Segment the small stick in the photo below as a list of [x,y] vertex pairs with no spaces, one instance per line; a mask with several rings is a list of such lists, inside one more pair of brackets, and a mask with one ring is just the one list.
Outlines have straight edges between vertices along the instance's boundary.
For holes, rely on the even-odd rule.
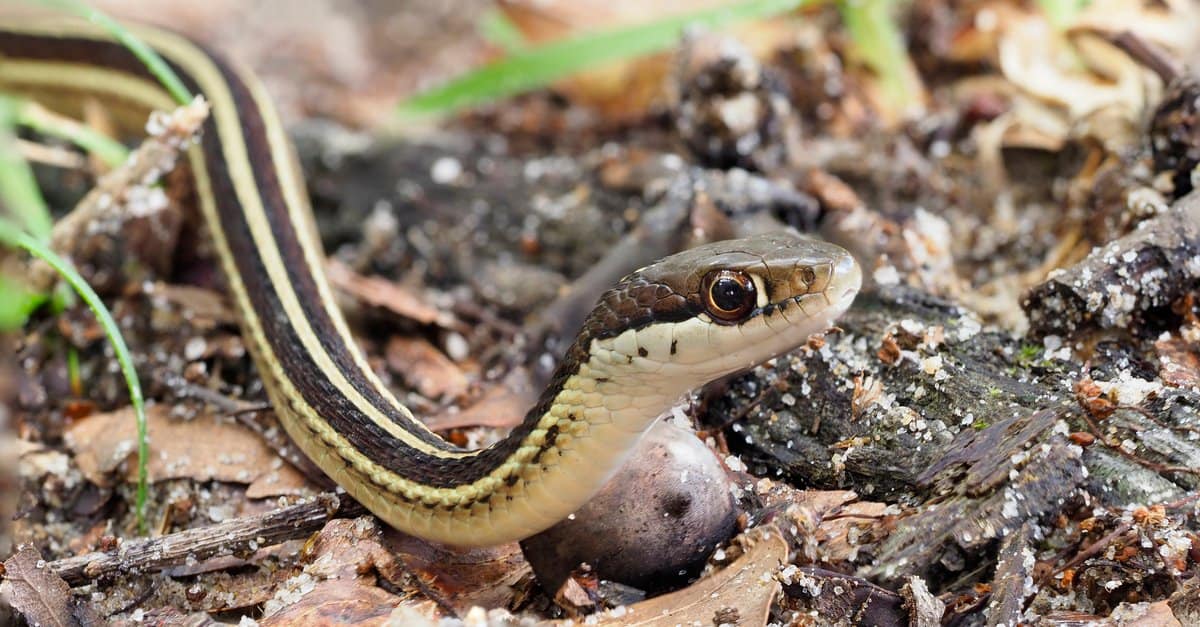
[[1181,64],[1169,56],[1167,52],[1157,45],[1139,36],[1131,31],[1123,31],[1110,38],[1112,43],[1120,48],[1138,62],[1157,74],[1165,85],[1184,75],[1184,69]]
[[329,520],[338,517],[352,517],[366,514],[365,508],[345,495],[322,493],[310,500],[262,514],[235,519],[203,528],[186,530],[156,538],[130,541],[111,551],[86,554],[50,562],[49,567],[71,585],[79,585],[118,574],[154,572],[183,563],[190,559],[199,560],[222,554],[245,552],[254,553],[250,545],[269,546],[288,540],[302,538],[320,529]]

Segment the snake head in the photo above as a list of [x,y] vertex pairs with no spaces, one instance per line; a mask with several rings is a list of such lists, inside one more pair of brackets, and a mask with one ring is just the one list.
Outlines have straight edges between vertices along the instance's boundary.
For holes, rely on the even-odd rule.
[[594,367],[614,377],[628,377],[630,384],[643,385],[650,381],[677,395],[719,377],[748,368],[801,345],[810,335],[826,330],[851,304],[861,285],[861,269],[850,254],[838,246],[785,233],[776,233],[704,245],[670,256],[633,273],[604,295],[588,320],[585,332],[591,338],[590,355]]

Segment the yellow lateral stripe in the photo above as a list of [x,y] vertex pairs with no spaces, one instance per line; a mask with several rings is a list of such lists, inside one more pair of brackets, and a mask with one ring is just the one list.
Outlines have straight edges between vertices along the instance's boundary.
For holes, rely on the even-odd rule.
[[[213,108],[226,165],[252,236],[289,323],[294,327],[306,350],[324,374],[363,415],[412,448],[436,456],[463,456],[448,453],[429,444],[394,422],[368,401],[346,378],[327,353],[308,322],[294,290],[288,289],[291,284],[277,244],[267,221],[245,144],[241,139],[241,129],[232,96],[219,72],[200,51],[184,40],[158,32],[140,34],[156,49],[184,67],[198,84]],[[312,270],[312,257],[316,254],[308,237],[300,237],[300,242]],[[272,108],[261,110],[264,120],[275,118]],[[351,341],[346,341],[347,349],[357,355],[357,346]],[[329,312],[332,319],[341,320],[341,313],[335,309]],[[313,276],[324,276],[318,265]],[[226,111],[228,115],[217,115],[217,111]],[[289,212],[294,214],[295,208],[289,206]],[[327,287],[323,297],[330,296]],[[359,362],[365,364],[365,359],[358,357]],[[339,328],[346,328],[343,320]]]

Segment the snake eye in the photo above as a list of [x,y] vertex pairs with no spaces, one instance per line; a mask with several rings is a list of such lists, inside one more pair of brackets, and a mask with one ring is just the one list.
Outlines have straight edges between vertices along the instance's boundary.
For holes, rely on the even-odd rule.
[[733,322],[741,319],[754,308],[757,300],[755,284],[747,274],[728,270],[720,270],[708,274],[703,281],[705,308],[710,315],[722,321]]

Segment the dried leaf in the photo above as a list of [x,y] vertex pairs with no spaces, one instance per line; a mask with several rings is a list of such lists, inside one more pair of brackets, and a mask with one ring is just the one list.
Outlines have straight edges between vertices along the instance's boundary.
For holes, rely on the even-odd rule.
[[[254,490],[260,497],[290,493],[305,483],[296,471],[284,463],[256,434],[239,424],[221,420],[210,414],[202,414],[190,420],[171,419],[166,405],[153,405],[147,408],[147,422],[150,444],[147,472],[151,481],[179,478],[249,484],[262,480]],[[76,463],[89,481],[101,486],[111,486],[113,472],[121,472],[127,482],[135,480],[136,426],[132,410],[128,408],[114,412],[94,415],[73,425],[64,435],[66,443],[75,453]]]
[[460,615],[465,614],[472,606],[493,607],[511,606],[518,581],[529,576],[531,572],[518,544],[512,543],[495,547],[472,549],[458,549],[434,544],[394,531],[389,531],[386,536],[387,546],[407,572],[419,580],[424,593]]
[[218,326],[232,326],[237,324],[237,317],[222,293],[200,287],[168,284],[159,282],[152,285],[147,291],[147,295],[154,300],[156,306],[170,306],[178,309],[194,328],[204,330]]
[[339,262],[332,260],[327,263],[326,269],[328,278],[333,286],[346,292],[356,299],[367,304],[384,308],[398,315],[422,324],[431,324],[450,329],[457,329],[463,327],[451,314],[443,312],[403,286],[379,277],[370,277],[361,275]]
[[517,367],[501,382],[486,388],[477,400],[464,408],[454,408],[425,418],[425,425],[436,432],[458,428],[478,426],[493,427],[513,427],[520,423],[525,414],[537,399],[537,391],[533,389],[527,371]]
[[673,627],[680,624],[694,624],[707,625],[726,623],[753,625],[766,624],[771,605],[780,588],[775,572],[787,561],[789,547],[774,527],[763,527],[748,532],[742,536],[746,541],[745,553],[724,569],[682,590],[604,613],[595,625],[649,626]]
[[294,496],[306,494],[312,490],[313,486],[303,474],[293,466],[285,463],[270,471],[260,475],[247,487],[245,495],[247,499],[264,499],[282,496]]
[[1126,627],[1180,627],[1183,625],[1176,617],[1167,601],[1159,601],[1152,603],[1145,603],[1123,604],[1114,610],[1109,619],[1112,623]]
[[401,598],[376,586],[376,573],[395,585],[403,583],[403,572],[399,563],[381,543],[382,534],[373,517],[363,517],[353,520],[341,519],[330,521],[310,542],[308,550],[308,564],[301,574],[287,581],[264,606],[264,618],[258,622],[264,626],[356,624],[361,625],[386,625],[393,610],[400,604]]
[[5,561],[3,580],[0,584],[0,597],[6,600],[32,625],[63,627],[78,625],[79,621],[72,614],[73,601],[69,587],[66,582],[49,568],[36,548],[27,545]]
[[385,349],[385,355],[389,369],[427,398],[458,398],[466,392],[468,385],[467,376],[446,355],[424,339],[417,337],[408,337],[396,335],[390,338]]
[[799,523],[805,533],[819,547],[821,560],[827,563],[850,562],[860,550],[860,546],[849,538],[851,530],[871,536],[870,526],[885,524],[886,503],[858,500],[858,495],[852,491],[835,490],[831,491],[809,490],[799,490],[784,483],[758,481],[759,491],[765,508],[784,512],[787,517]]

